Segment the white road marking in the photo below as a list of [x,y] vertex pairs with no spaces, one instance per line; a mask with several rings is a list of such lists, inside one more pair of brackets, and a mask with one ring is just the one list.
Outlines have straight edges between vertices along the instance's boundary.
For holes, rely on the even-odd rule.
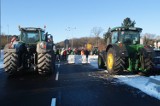
[[54,80],[58,81],[59,73],[58,71],[56,74],[56,79]]
[[51,105],[52,106],[56,106],[56,98],[52,98]]
[[60,67],[60,63],[56,64],[58,67],[59,68]]
[[58,69],[60,66],[60,64],[58,64]]

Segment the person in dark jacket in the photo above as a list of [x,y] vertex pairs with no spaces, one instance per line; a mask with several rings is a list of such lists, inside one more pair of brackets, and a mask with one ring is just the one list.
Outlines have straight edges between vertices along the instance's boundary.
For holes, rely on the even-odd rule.
[[87,64],[88,62],[89,50],[86,49],[85,52],[86,58]]

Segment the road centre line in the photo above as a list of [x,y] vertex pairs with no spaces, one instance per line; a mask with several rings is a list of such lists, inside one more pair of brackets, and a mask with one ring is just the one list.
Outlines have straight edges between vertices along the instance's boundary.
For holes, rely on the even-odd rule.
[[51,105],[52,106],[56,106],[56,98],[52,98]]
[[56,76],[55,80],[58,81],[59,73],[58,71],[56,74]]

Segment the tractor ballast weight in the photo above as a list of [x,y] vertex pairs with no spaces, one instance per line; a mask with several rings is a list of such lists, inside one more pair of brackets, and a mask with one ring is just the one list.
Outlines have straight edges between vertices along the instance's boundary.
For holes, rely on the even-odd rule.
[[142,72],[147,73],[152,71],[153,65],[153,52],[154,54],[153,48],[152,48],[149,46],[140,44],[140,34],[142,30],[142,28],[134,27],[135,22],[133,22],[129,19],[131,18],[126,18],[122,24],[122,26],[121,27],[117,27],[110,29],[107,33],[106,39],[107,43],[106,50],[102,52],[99,53],[98,60],[98,66],[99,68],[103,68],[105,66],[110,74],[121,74],[125,71],[136,72]]
[[27,71],[32,70],[37,72],[40,74],[50,74],[54,72],[55,70],[55,59],[53,47],[54,46],[53,41],[52,39],[48,38],[48,33],[46,33],[46,35],[44,30],[40,28],[27,27],[25,28],[19,28],[20,32],[21,32],[19,38],[20,39],[18,39],[14,37],[11,39],[10,43],[7,44],[4,49],[4,68],[7,73],[11,75],[16,74],[18,71],[29,70]]

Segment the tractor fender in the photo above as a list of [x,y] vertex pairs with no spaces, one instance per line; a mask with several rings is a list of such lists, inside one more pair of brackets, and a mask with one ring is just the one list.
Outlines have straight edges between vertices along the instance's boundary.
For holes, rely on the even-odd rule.
[[128,57],[128,53],[125,46],[119,47],[118,45],[114,44],[109,44],[106,49],[106,52],[108,52],[109,48],[113,48],[115,50],[116,54],[116,56],[123,57]]
[[11,43],[6,44],[4,48],[4,51],[7,52],[15,52],[13,53],[25,52],[26,50],[25,44],[22,42],[16,42],[13,46],[13,48],[9,48],[10,44]]
[[[36,48],[37,53],[41,53],[54,52],[53,47],[53,43],[49,42],[41,41],[43,42],[38,42],[37,45],[37,50]],[[45,47],[42,47],[42,46],[44,43]]]
[[149,55],[153,57],[154,53],[154,52],[153,48],[146,46],[145,46],[139,50],[141,54],[143,54],[144,57],[148,57]]

